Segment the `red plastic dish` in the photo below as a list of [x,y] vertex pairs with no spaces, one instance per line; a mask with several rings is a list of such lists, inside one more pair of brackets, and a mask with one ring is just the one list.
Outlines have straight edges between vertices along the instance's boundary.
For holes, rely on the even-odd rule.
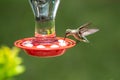
[[26,51],[29,55],[33,56],[42,57],[54,57],[59,56],[63,54],[65,53],[63,52],[67,51],[65,50],[72,47],[76,45],[76,42],[73,40],[66,38],[64,42],[64,38],[58,37],[57,38],[57,42],[48,44],[49,43],[46,43],[42,44],[42,43],[38,45],[32,45],[31,43],[26,45],[23,45],[27,43],[25,42],[29,42],[33,40],[35,38],[33,37],[30,38],[26,38],[19,40],[18,39],[15,43],[15,47],[16,46]]

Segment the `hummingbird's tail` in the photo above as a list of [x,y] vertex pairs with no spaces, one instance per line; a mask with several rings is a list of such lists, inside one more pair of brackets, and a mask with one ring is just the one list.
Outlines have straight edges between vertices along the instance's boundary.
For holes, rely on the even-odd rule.
[[81,38],[83,42],[89,43],[89,40],[84,36]]

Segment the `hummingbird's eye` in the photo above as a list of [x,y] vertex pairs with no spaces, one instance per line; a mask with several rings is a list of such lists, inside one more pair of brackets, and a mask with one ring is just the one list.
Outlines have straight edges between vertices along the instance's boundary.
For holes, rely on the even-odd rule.
[[71,32],[66,32],[66,34],[69,34]]
[[71,32],[66,31],[66,35],[70,33]]
[[69,33],[72,31],[69,29],[67,29],[66,32]]
[[66,34],[69,34],[71,32],[67,32],[66,30]]

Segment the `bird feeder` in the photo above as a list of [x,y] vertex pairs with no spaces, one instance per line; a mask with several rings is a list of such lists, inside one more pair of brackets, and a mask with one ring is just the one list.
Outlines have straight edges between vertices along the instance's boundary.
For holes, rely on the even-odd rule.
[[76,45],[75,41],[72,40],[67,38],[66,37],[65,41],[63,37],[56,37],[55,24],[55,18],[56,14],[60,1],[61,0],[29,0],[31,6],[35,17],[35,35],[34,37],[26,38],[19,40],[18,39],[15,43],[15,47],[16,46],[23,49],[24,50],[30,55],[32,56],[43,57],[54,57],[62,55],[67,49],[72,47]]

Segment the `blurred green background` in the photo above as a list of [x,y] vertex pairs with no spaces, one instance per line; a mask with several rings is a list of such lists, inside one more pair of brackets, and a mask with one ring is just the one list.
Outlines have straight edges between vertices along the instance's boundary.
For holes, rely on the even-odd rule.
[[[92,22],[94,26],[92,27],[96,27],[100,29],[100,30],[97,34],[91,35],[87,37],[90,41],[89,45],[85,43],[80,43],[76,46],[75,47],[70,49],[62,56],[54,58],[48,58],[46,59],[33,57],[29,56],[23,51],[21,51],[20,55],[24,60],[24,64],[26,67],[26,71],[25,73],[21,75],[16,77],[16,80],[120,80],[120,27],[120,1],[118,0],[61,0],[61,1],[56,18],[56,28],[57,36],[64,36],[65,29],[70,28],[76,28],[81,25],[87,22]],[[14,45],[14,41],[15,41],[22,38],[34,36],[34,17],[30,6],[28,2],[28,0],[1,0],[0,3],[0,45],[4,44],[12,47]]]

